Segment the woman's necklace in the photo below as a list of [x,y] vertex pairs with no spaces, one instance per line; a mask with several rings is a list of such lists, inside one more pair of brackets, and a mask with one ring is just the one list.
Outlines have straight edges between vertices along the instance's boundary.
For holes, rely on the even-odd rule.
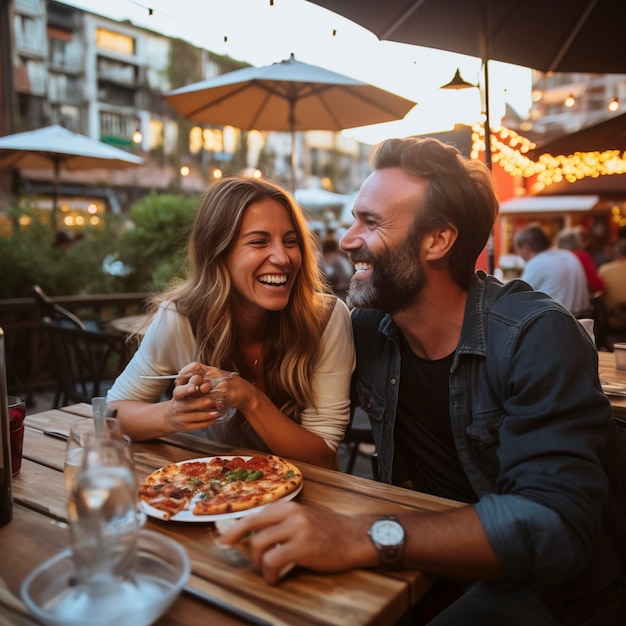
[[256,357],[254,360],[251,370],[252,376],[252,381],[251,381],[253,385],[256,385],[258,372],[257,373],[257,368],[259,361],[261,357],[262,349],[262,343],[258,350]]

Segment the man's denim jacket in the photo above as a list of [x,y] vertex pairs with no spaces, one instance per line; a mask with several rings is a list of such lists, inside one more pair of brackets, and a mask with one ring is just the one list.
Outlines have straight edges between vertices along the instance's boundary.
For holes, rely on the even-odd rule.
[[[545,294],[534,291],[519,279],[505,285],[479,271],[470,285],[461,334],[450,372],[450,415],[456,448],[463,468],[477,496],[476,511],[510,584],[550,587],[553,599],[556,585],[563,589],[558,601],[603,587],[623,576],[626,524],[624,513],[614,494],[619,493],[617,466],[617,436],[609,403],[599,384],[597,351],[586,333],[565,308]],[[399,341],[400,331],[389,315],[377,310],[354,309],[352,315],[357,354],[353,391],[356,402],[369,414],[378,456],[380,481],[391,482],[394,447],[393,432],[401,373]]]

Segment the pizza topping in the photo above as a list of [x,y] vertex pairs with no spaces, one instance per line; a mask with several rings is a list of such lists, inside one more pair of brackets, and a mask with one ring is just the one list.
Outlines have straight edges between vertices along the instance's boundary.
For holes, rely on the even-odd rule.
[[245,467],[241,467],[235,470],[226,472],[225,477],[227,482],[242,481],[250,481],[257,480],[263,476],[263,470],[251,470]]
[[184,462],[163,467],[146,478],[140,488],[140,496],[144,502],[165,514],[166,520],[183,510],[191,510],[193,515],[214,515],[242,511],[269,503],[284,497],[298,489],[302,483],[302,474],[296,466],[280,457],[271,455],[247,457],[214,457],[210,459]]

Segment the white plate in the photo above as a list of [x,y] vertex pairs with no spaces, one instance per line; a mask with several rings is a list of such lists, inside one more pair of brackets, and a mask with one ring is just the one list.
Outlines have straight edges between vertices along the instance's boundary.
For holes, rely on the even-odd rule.
[[[192,513],[193,507],[199,497],[199,494],[192,499],[188,509],[180,512],[170,517],[167,521],[186,522],[209,522],[226,519],[235,519],[257,513],[264,509],[268,505],[262,505],[241,511],[221,514],[207,515],[195,515]],[[230,460],[238,457],[248,461],[252,456],[238,455],[229,456],[225,455],[220,455],[217,457],[205,457],[190,459],[176,463],[175,465],[183,465],[194,462],[209,462],[215,458],[221,458],[226,460]],[[143,500],[140,501],[141,510],[151,517],[162,520],[166,520],[167,513],[151,506]],[[302,489],[302,482],[297,489],[277,501],[287,501],[296,497]]]
[[602,388],[605,394],[609,395],[618,396],[626,396],[626,385],[618,383],[604,382],[602,384]]

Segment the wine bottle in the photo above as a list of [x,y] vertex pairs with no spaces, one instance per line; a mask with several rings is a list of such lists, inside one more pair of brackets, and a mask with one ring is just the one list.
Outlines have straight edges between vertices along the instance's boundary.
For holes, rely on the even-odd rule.
[[0,528],[11,521],[13,512],[12,491],[12,475],[9,430],[9,417],[7,399],[5,348],[4,332],[0,327]]

